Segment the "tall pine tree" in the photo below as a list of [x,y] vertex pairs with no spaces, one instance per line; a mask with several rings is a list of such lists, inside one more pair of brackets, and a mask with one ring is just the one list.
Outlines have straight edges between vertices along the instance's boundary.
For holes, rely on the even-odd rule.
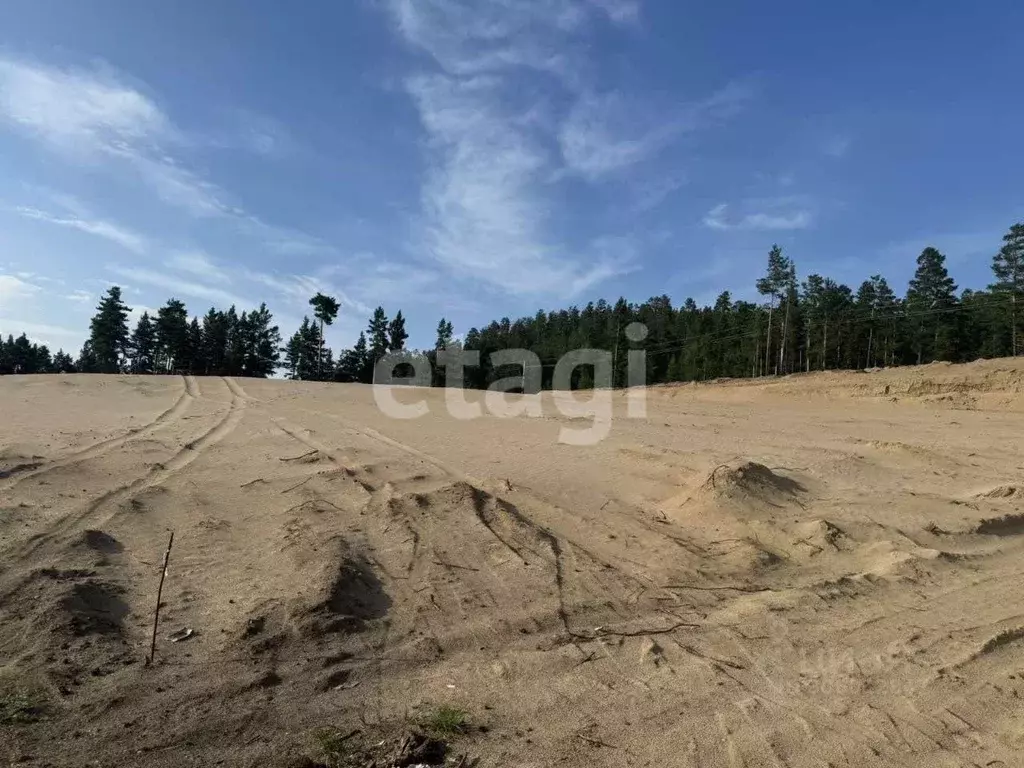
[[907,307],[912,323],[912,343],[917,363],[935,360],[952,360],[956,353],[956,320],[950,311],[957,304],[956,286],[945,265],[945,256],[933,247],[926,247],[917,259],[917,268],[907,290]]
[[404,350],[405,346],[405,342],[408,338],[408,334],[405,326],[405,320],[402,314],[401,310],[399,310],[388,326],[388,345],[389,351],[395,352]]
[[170,373],[177,369],[187,369],[189,362],[189,338],[188,315],[185,303],[173,297],[158,310],[155,322],[156,350],[156,369],[162,373]]
[[1011,342],[1011,355],[1016,356],[1020,353],[1019,336],[1019,299],[1024,298],[1024,223],[1015,223],[1003,238],[1003,246],[993,259],[992,268],[996,280],[990,287],[994,293],[1007,299]]
[[130,348],[132,361],[131,366],[132,373],[139,374],[150,374],[154,372],[154,361],[156,345],[155,327],[147,311],[142,313],[131,336]]
[[333,297],[319,292],[308,301],[314,309],[314,316],[319,322],[319,351],[317,363],[317,370],[318,378],[324,379],[323,373],[325,369],[329,372],[333,369],[333,364],[324,365],[323,357],[324,349],[324,325],[331,325],[336,318],[340,309],[340,303]]
[[90,372],[107,373],[118,373],[123,370],[129,341],[129,332],[127,320],[130,310],[122,300],[120,286],[111,286],[97,307],[97,311],[90,323],[90,336],[83,350],[83,358],[85,366]]

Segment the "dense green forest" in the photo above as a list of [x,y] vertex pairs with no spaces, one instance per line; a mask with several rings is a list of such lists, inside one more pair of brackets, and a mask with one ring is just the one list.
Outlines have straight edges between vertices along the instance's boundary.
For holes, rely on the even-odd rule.
[[[513,320],[506,318],[469,331],[457,341],[452,324],[442,317],[433,349],[407,352],[405,319],[400,310],[391,318],[378,306],[354,347],[336,354],[324,344],[324,328],[334,322],[341,307],[333,297],[318,294],[310,299],[311,313],[285,344],[265,304],[250,312],[212,308],[201,318],[191,317],[182,301],[173,298],[152,317],[143,313],[133,330],[128,327],[129,310],[115,285],[102,298],[91,321],[89,338],[77,358],[31,343],[25,334],[0,341],[0,373],[90,372],[171,373],[267,377],[282,367],[291,379],[372,382],[374,363],[390,352],[425,356],[434,364],[439,349],[460,348],[479,351],[482,365],[466,369],[464,386],[482,388],[523,368],[496,369],[489,364],[490,353],[505,349],[525,349],[538,356],[543,387],[550,388],[555,362],[568,351],[588,347],[612,352],[615,386],[626,384],[626,349],[646,350],[648,383],[775,375],[814,370],[867,368],[1017,355],[1024,345],[1018,299],[1024,296],[1024,223],[1011,226],[991,264],[993,280],[986,290],[958,290],[940,251],[929,246],[918,256],[915,273],[901,298],[881,275],[870,276],[855,289],[814,273],[800,280],[795,263],[775,245],[768,254],[765,275],[755,282],[762,302],[734,301],[727,291],[719,295],[713,306],[698,307],[691,298],[676,308],[664,294],[641,303],[600,301]],[[643,323],[649,332],[641,342],[629,342],[624,331],[633,322]],[[444,385],[443,373],[437,370],[432,383]],[[578,386],[588,386],[588,375],[577,376]]]

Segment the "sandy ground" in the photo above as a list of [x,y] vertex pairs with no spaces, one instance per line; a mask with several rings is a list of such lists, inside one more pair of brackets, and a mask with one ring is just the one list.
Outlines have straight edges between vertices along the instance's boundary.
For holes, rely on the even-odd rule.
[[[509,400],[541,409],[541,416],[460,420],[448,415],[441,390],[403,390],[400,400],[426,399],[430,414],[402,422],[381,413],[371,387],[211,378],[60,376],[0,378],[0,722],[0,761],[26,765],[285,766],[321,758],[313,733],[323,727],[360,731],[351,744],[405,728],[443,704],[464,709],[472,726],[455,745],[485,766],[923,767],[1024,766],[1024,362],[988,361],[974,364],[651,389],[645,419],[625,418],[626,394],[614,394],[615,417],[608,438],[589,447],[559,443],[559,431],[586,425],[580,416],[563,416],[553,395]],[[170,530],[174,533],[155,663],[145,667],[161,562]],[[184,627],[194,636],[173,644],[168,635]]]

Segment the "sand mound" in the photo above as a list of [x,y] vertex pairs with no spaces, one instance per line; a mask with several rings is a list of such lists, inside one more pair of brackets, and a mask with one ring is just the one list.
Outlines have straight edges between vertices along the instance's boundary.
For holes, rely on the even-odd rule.
[[[496,542],[525,562],[532,560],[530,555],[547,560],[551,555],[551,534],[528,518],[512,503],[466,481],[458,480],[431,491],[396,495],[388,499],[387,505],[392,517],[403,517],[424,526],[424,530],[459,527],[466,529],[461,535],[466,539],[465,544],[480,557],[488,546]],[[470,525],[475,520],[483,529]]]
[[310,637],[333,633],[361,631],[367,621],[385,616],[391,603],[373,569],[365,558],[353,552],[347,543],[339,537],[335,537],[321,548],[325,554],[314,573],[306,580],[310,587],[310,597],[297,599],[290,608],[290,617],[301,635]]
[[714,467],[692,490],[669,501],[670,506],[683,506],[695,502],[702,507],[718,507],[724,502],[740,513],[754,512],[768,508],[781,508],[792,504],[801,505],[799,497],[807,488],[798,481],[783,475],[760,463],[748,460],[737,459]]
[[741,495],[769,500],[785,496],[792,496],[805,490],[801,484],[776,472],[764,465],[753,461],[737,460],[717,467],[707,475],[700,488],[703,492],[732,496]]

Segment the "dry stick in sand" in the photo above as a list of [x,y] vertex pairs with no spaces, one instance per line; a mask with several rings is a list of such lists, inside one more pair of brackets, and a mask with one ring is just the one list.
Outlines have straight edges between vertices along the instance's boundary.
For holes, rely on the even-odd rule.
[[155,649],[157,636],[163,584],[167,573],[168,564],[174,537],[174,533],[172,530],[164,556],[158,588],[150,652],[144,665],[148,666],[152,663],[155,657]]
[[471,567],[459,565],[439,560],[433,560],[434,564],[452,569],[456,569],[477,572],[479,572],[480,569]]
[[281,461],[286,462],[298,461],[305,458],[309,457],[320,452],[317,448],[308,452],[298,456],[292,457],[286,457],[280,458]]

